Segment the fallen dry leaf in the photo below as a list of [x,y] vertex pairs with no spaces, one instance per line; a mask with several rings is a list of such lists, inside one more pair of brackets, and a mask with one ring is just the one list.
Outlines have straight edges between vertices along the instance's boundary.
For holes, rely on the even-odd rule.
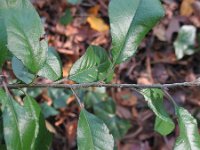
[[159,24],[153,29],[153,33],[159,40],[164,41],[166,41],[166,35],[165,37],[166,33],[166,30],[163,24]]
[[54,134],[58,134],[56,130],[51,123],[46,120],[45,119],[45,123],[48,130],[49,131]]
[[150,80],[148,76],[147,75],[145,76],[141,76],[137,79],[137,83],[143,85],[149,85],[153,84]]
[[167,30],[166,31],[166,38],[169,43],[170,41],[171,43],[172,39],[174,33],[179,31],[180,27],[180,22],[179,18],[175,17],[173,18],[169,21]]
[[200,17],[200,1],[195,1],[193,4],[194,13],[199,17]]
[[69,74],[69,72],[73,64],[72,61],[67,62],[65,65],[64,63],[63,70],[63,77],[67,77]]
[[99,32],[109,31],[107,30],[109,30],[109,26],[102,20],[104,19],[94,16],[90,16],[88,17],[87,18],[87,22],[89,23],[91,28]]
[[131,113],[126,107],[118,106],[117,107],[117,112],[116,112],[119,117],[121,118],[128,119],[132,119],[133,117]]
[[192,5],[195,1],[196,0],[183,0],[181,5],[180,12],[181,16],[187,16],[187,17],[191,15],[193,12],[194,11]]
[[100,9],[100,5],[95,5],[95,6],[89,9],[88,12],[90,15],[97,16]]
[[89,9],[88,12],[89,16],[87,17],[87,21],[90,25],[91,28],[99,32],[107,31],[109,30],[109,26],[106,24],[102,18],[98,17],[98,13],[100,9],[100,5],[95,5],[95,6]]

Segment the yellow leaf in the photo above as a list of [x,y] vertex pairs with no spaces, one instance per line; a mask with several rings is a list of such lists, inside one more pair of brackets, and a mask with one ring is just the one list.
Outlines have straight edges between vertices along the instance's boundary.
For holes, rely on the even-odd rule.
[[180,10],[180,14],[183,16],[187,16],[187,17],[191,15],[193,12],[192,4],[193,4],[195,0],[183,0],[181,6]]
[[93,16],[89,16],[88,18],[87,16],[87,22],[90,24],[91,28],[97,31],[101,32],[109,30],[109,26],[104,22],[102,18],[97,17]]

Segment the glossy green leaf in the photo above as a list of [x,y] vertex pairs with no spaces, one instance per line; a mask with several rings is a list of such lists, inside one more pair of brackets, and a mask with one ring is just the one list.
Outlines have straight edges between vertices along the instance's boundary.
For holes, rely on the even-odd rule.
[[103,48],[96,46],[90,46],[87,50],[85,54],[73,65],[70,71],[70,75],[69,77],[70,79],[79,83],[83,83],[90,82],[98,81],[105,78],[111,65],[111,63],[108,56],[106,52]]
[[3,126],[4,136],[7,148],[8,149],[27,150],[27,149],[31,150],[38,149],[48,150],[51,141],[51,137],[49,133],[46,129],[44,119],[41,115],[41,111],[39,106],[35,101],[34,99],[28,96],[27,95],[24,99],[24,106],[21,106],[16,102],[9,96],[5,97],[6,93],[1,90],[0,95],[1,99],[2,97],[5,104],[6,103],[5,109],[3,111]]
[[155,114],[157,118],[156,119],[154,129],[158,132],[163,135],[166,135],[172,132],[175,127],[174,123],[167,113],[165,108],[164,106],[163,99],[163,95],[164,95],[162,90],[160,89],[145,89],[141,91],[141,93],[144,97],[148,104],[148,105]]
[[71,23],[73,18],[71,13],[70,9],[66,9],[65,13],[60,19],[60,23],[63,25],[67,25]]
[[54,81],[60,79],[62,76],[62,69],[60,57],[59,55],[53,47],[50,47],[48,50],[48,54],[47,59],[43,67],[38,73],[38,75],[49,79]]
[[29,0],[18,0],[10,1],[0,0],[0,12],[4,18],[7,34],[7,46],[8,48],[12,53],[14,55],[33,73],[37,73],[43,66],[46,60],[46,57],[48,48],[46,40],[41,39],[41,38],[44,34],[44,30],[39,16],[32,5]]
[[31,73],[30,72],[23,64],[19,59],[14,56],[12,59],[12,68],[14,73],[17,78],[27,84],[29,84],[33,82],[33,81],[36,77],[37,76]]
[[108,127],[110,131],[115,139],[119,139],[123,137],[127,132],[128,130],[131,126],[130,122],[128,120],[122,119],[117,116],[116,115],[116,106],[113,100],[111,99],[107,99],[109,100],[103,101],[95,105],[94,106],[94,112],[96,116],[103,120]]
[[186,55],[191,55],[195,53],[196,51],[194,47],[195,43],[196,35],[196,27],[191,25],[184,25],[184,27],[183,25],[179,31],[178,36],[175,42],[174,43],[175,51],[177,59],[181,59]]
[[119,64],[125,61],[131,57],[135,54],[139,45],[145,36],[156,24],[164,15],[164,11],[161,4],[160,0],[111,0],[109,7],[109,14],[111,30],[112,40],[113,50],[112,48],[112,53],[114,64]]
[[109,134],[109,131],[107,127],[102,120],[91,114],[85,110],[83,109],[80,114],[79,118],[78,127],[78,133],[77,137],[78,143],[78,150],[113,150],[114,146],[114,142],[113,138],[111,134]]
[[67,2],[73,5],[74,5],[78,4],[82,2],[82,0],[67,0]]
[[200,137],[197,125],[197,122],[195,118],[185,109],[181,107],[180,107],[178,108],[177,109],[177,114],[179,126],[179,136],[176,141],[174,148],[174,150],[200,150]]

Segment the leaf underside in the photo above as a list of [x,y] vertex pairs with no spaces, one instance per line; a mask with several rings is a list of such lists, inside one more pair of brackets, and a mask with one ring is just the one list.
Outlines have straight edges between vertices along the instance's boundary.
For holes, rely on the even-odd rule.
[[156,119],[154,129],[158,132],[163,135],[166,135],[172,132],[175,127],[174,123],[167,113],[163,103],[163,95],[164,95],[162,90],[160,89],[145,89],[141,91],[141,93],[144,97],[147,102],[148,105],[151,110],[155,113],[156,117]]

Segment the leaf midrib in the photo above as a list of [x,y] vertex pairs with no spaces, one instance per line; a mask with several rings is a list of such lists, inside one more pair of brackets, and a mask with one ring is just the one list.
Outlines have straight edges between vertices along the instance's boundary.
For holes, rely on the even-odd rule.
[[[185,133],[188,132],[187,127],[186,127],[184,122],[186,121],[182,121],[185,119],[181,119],[184,129],[186,132],[183,132],[185,138],[187,142],[188,144],[189,142],[188,146],[189,144],[190,150],[192,150],[192,144],[191,146],[190,141],[188,137]],[[178,115],[182,118],[180,114]],[[183,111],[183,110],[182,109],[182,111]]]
[[89,129],[90,135],[92,136],[90,136],[92,140],[91,139],[92,143],[93,150],[95,150],[94,141],[93,141],[91,128],[88,120],[85,114],[85,111],[83,109],[83,114],[86,121],[87,125]]
[[37,137],[37,133],[39,132],[39,126],[37,122],[38,122],[38,120],[35,114],[36,114],[34,107],[32,105],[31,98],[28,96],[27,98],[29,99],[27,99],[32,113],[31,113],[34,119],[35,127],[36,131],[34,132],[34,136],[31,143],[31,148],[35,147],[34,146],[34,141]]
[[77,70],[76,73],[75,73],[69,76],[73,77],[78,75],[82,73],[91,69],[95,69],[96,68],[97,69],[102,66],[106,64],[108,62],[102,62],[98,64],[95,64],[94,66],[84,69],[80,70],[82,69]]
[[22,149],[23,146],[21,137],[19,129],[18,119],[17,118],[17,114],[15,110],[15,108],[13,104],[12,100],[9,95],[7,95],[8,99],[8,102],[12,113],[14,118],[15,123],[17,127],[17,130],[15,130],[19,133],[17,134],[20,141],[20,146]]
[[142,2],[140,2],[144,0],[140,0],[137,8],[135,12],[135,14],[132,18],[130,25],[126,34],[126,36],[123,42],[123,44],[121,48],[120,47],[120,51],[119,54],[118,54],[116,59],[113,64],[116,64],[117,63],[119,58],[120,58],[120,56],[124,49],[125,45],[126,42],[128,37],[128,33],[130,32],[131,25],[132,25],[135,18],[138,12],[140,6]]
[[59,73],[55,72],[57,71],[54,71],[53,67],[51,67],[51,64],[50,66],[47,62],[46,64],[51,71],[54,75],[52,75],[57,77],[55,78],[59,78],[59,76],[60,78]]

